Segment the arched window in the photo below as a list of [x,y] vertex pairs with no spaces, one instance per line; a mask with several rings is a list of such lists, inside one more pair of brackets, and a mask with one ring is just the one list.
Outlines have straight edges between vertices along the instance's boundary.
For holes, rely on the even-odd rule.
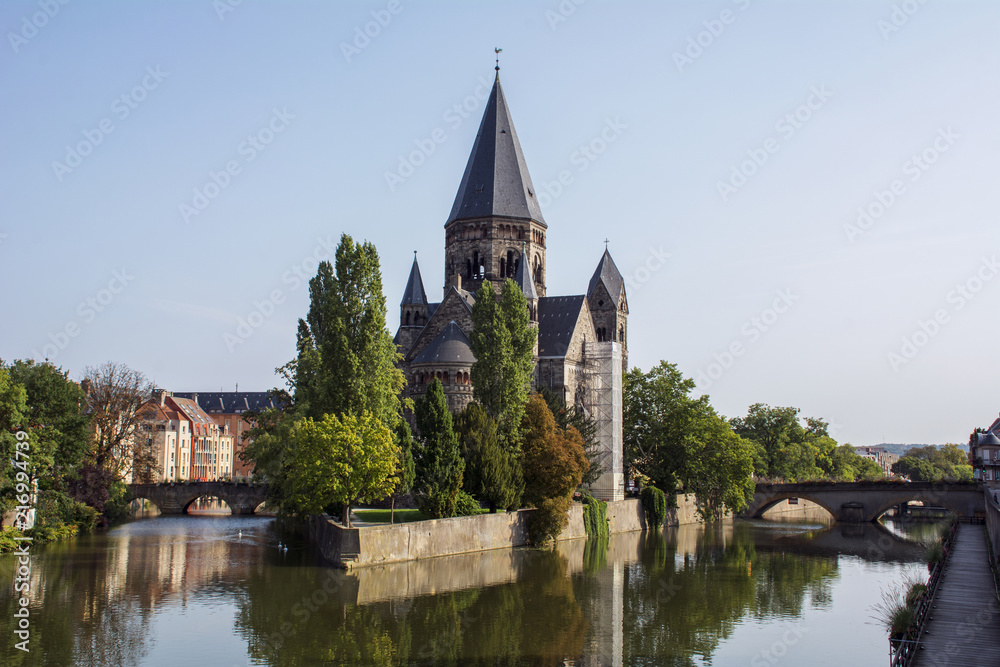
[[619,342],[624,342],[625,335],[624,326],[621,326],[619,332]]
[[540,258],[537,254],[534,259],[534,278],[535,282],[541,284],[542,266]]
[[410,311],[406,311],[405,318],[405,323],[407,326],[410,325],[411,321],[411,315]]
[[504,275],[504,277],[513,277],[514,273],[515,273],[513,268],[514,264],[514,250],[508,250],[507,253],[506,265],[507,271]]

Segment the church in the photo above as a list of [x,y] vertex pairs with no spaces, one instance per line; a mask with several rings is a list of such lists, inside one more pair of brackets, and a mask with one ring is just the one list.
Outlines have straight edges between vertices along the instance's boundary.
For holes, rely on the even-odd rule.
[[445,224],[444,288],[440,302],[429,302],[416,256],[400,303],[400,325],[394,339],[402,358],[400,365],[408,383],[404,395],[416,399],[434,378],[441,380],[451,411],[459,411],[474,399],[470,375],[474,359],[469,344],[475,293],[485,280],[498,292],[506,279],[513,279],[526,296],[530,323],[538,332],[535,354],[534,388],[546,387],[562,396],[567,405],[577,405],[596,422],[605,472],[591,490],[598,499],[617,500],[623,498],[622,447],[622,372],[627,366],[628,306],[624,280],[606,248],[582,294],[550,297],[546,289],[547,228],[499,80],[499,69],[452,208]]

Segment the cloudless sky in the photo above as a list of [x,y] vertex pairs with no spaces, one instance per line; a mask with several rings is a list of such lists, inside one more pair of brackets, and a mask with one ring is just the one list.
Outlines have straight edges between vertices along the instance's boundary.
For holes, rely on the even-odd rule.
[[343,232],[378,246],[392,332],[414,249],[432,301],[444,285],[443,233],[494,74],[493,46],[501,46],[501,81],[548,224],[548,295],[583,294],[608,238],[611,253],[629,285],[630,363],[646,370],[662,359],[676,363],[725,416],[743,415],[750,404],[790,405],[833,422],[832,436],[861,446],[883,442],[961,442],[1000,411],[997,234],[1000,157],[1000,4],[994,1],[626,2],[226,2],[7,2],[0,13],[0,358],[49,358],[79,379],[87,366],[118,360],[176,391],[265,390],[280,383],[273,370],[293,357],[296,322],[308,309],[307,278]]

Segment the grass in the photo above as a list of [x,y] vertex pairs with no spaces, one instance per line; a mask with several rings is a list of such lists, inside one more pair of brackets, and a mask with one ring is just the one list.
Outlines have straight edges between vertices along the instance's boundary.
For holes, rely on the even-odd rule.
[[[359,520],[369,523],[384,523],[388,524],[390,520],[390,510],[386,509],[369,509],[365,510],[356,510],[352,512]],[[424,516],[420,510],[416,509],[397,509],[394,513],[394,523],[405,523],[425,520],[429,517]],[[483,509],[479,513],[487,513],[489,509]]]

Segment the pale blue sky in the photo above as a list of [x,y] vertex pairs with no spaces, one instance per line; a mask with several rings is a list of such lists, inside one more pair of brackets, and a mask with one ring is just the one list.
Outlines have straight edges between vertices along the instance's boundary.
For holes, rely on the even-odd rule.
[[[307,288],[294,272],[345,233],[375,242],[380,252],[392,331],[413,250],[418,250],[428,295],[436,299],[443,283],[443,229],[480,120],[484,88],[493,78],[493,46],[502,46],[502,81],[532,178],[540,194],[566,170],[570,184],[547,203],[549,295],[583,293],[605,244],[630,284],[630,362],[646,370],[662,358],[678,364],[727,416],[741,415],[754,402],[793,406],[835,422],[834,437],[851,443],[965,441],[973,427],[989,425],[1000,406],[993,373],[998,369],[996,256],[1000,143],[1000,2],[582,2],[253,2],[34,2],[0,5],[0,156],[0,358],[50,357],[78,379],[87,365],[121,360],[173,390],[264,390],[279,382],[272,370],[293,357],[295,324],[307,309]],[[440,128],[434,150],[401,182],[390,188],[385,175]],[[380,17],[384,24],[363,48],[345,56],[344,45]],[[889,202],[881,216],[853,230],[860,206],[876,212]],[[240,317],[259,325],[238,343]],[[67,164],[67,145],[90,153]],[[729,179],[754,154],[745,180]],[[589,160],[579,149],[592,143],[602,153]],[[180,206],[204,206],[186,217]]]

